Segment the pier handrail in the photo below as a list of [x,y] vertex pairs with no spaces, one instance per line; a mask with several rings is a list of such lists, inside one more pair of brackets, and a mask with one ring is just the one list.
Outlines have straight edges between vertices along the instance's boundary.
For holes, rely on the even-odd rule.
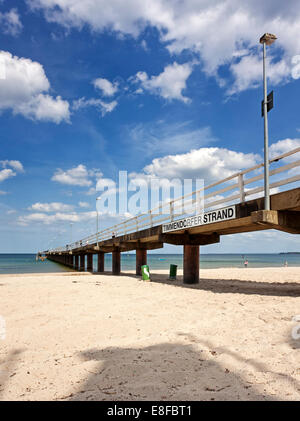
[[[113,234],[116,236],[126,234],[159,225],[164,222],[172,222],[175,217],[182,217],[194,214],[201,207],[203,211],[212,209],[216,206],[224,205],[228,206],[232,204],[245,202],[246,198],[252,195],[258,194],[264,191],[264,186],[255,186],[248,190],[244,187],[265,178],[263,172],[250,178],[245,177],[251,172],[256,172],[264,167],[264,163],[262,163],[233,174],[219,181],[214,182],[200,189],[194,191],[182,196],[160,204],[147,212],[127,219],[119,223],[76,241],[64,247],[58,247],[50,250],[47,252],[61,252],[70,251],[87,245],[96,244],[102,241],[112,238]],[[300,158],[271,170],[269,176],[273,177],[284,172],[289,171],[300,166]],[[300,180],[300,172],[296,174],[283,179],[279,179],[270,183],[270,189],[275,189]],[[275,157],[269,160],[270,164],[277,163],[284,159],[300,152],[300,146],[290,151]],[[225,183],[230,183],[225,187],[211,192],[205,195],[205,191],[212,189]],[[233,190],[235,191],[229,196],[219,196]],[[203,206],[199,205],[200,200]]]

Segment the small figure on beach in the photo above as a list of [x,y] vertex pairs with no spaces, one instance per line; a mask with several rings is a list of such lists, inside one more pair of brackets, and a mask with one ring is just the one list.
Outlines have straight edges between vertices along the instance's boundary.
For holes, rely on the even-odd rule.
[[244,262],[244,267],[248,267],[248,261],[247,258]]
[[288,262],[289,261],[285,260],[284,265],[284,267],[288,267]]

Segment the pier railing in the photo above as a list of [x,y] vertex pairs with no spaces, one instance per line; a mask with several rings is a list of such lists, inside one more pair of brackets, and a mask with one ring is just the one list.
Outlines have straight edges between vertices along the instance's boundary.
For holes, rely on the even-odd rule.
[[[262,163],[252,167],[231,175],[219,181],[212,183],[190,193],[185,195],[160,204],[146,213],[135,216],[68,245],[64,247],[60,247],[50,250],[52,252],[59,252],[76,249],[89,244],[95,244],[107,239],[153,227],[164,223],[171,222],[179,218],[226,206],[245,202],[248,198],[253,199],[262,196],[264,192],[264,187],[263,183],[264,175],[263,170],[264,164]],[[300,147],[270,159],[270,190],[271,194],[279,191],[283,191],[288,184],[300,182]]]

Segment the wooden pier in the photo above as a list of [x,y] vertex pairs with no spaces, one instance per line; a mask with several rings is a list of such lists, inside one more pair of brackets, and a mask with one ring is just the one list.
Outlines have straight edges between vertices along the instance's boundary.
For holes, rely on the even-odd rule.
[[162,225],[111,238],[106,240],[80,246],[69,251],[65,250],[60,252],[50,251],[46,253],[48,259],[60,263],[78,270],[85,270],[92,271],[92,258],[95,253],[98,257],[98,264],[97,271],[100,273],[104,271],[104,253],[112,253],[112,270],[113,274],[119,274],[121,269],[121,253],[136,250],[136,274],[140,275],[142,265],[147,263],[147,250],[162,248],[164,243],[184,246],[183,270],[185,283],[199,283],[199,247],[210,244],[219,242],[222,235],[274,229],[293,234],[300,234],[300,188],[291,190],[276,194],[271,196],[271,211],[264,211],[264,198],[253,200],[235,205],[236,218],[166,233],[162,233]]
[[[264,189],[259,183],[263,180],[263,164],[259,164],[251,168],[247,169],[181,197],[162,204],[146,213],[129,219],[69,245],[42,252],[48,259],[68,266],[80,271],[86,270],[93,271],[93,255],[97,254],[98,258],[97,269],[98,274],[104,272],[104,253],[112,253],[112,271],[115,275],[121,272],[121,253],[136,250],[136,274],[141,275],[141,266],[147,263],[147,250],[161,249],[164,244],[182,245],[184,249],[183,265],[184,283],[199,283],[199,247],[219,242],[221,236],[255,231],[274,229],[293,234],[300,234],[300,173],[295,173],[296,169],[300,167],[300,147],[270,159],[270,189],[285,189],[285,191],[270,195],[270,210],[264,210],[264,197],[247,200],[247,198],[262,193]],[[286,185],[294,184],[294,188],[286,191]],[[202,202],[201,214],[196,212]],[[250,177],[251,171],[255,175]]]

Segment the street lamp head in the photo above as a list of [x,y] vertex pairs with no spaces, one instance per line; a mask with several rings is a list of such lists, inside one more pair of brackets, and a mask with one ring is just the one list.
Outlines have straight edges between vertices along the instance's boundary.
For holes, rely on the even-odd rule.
[[274,34],[266,33],[260,38],[260,43],[262,44],[266,43],[265,44],[269,46],[270,45],[274,43],[277,38]]

